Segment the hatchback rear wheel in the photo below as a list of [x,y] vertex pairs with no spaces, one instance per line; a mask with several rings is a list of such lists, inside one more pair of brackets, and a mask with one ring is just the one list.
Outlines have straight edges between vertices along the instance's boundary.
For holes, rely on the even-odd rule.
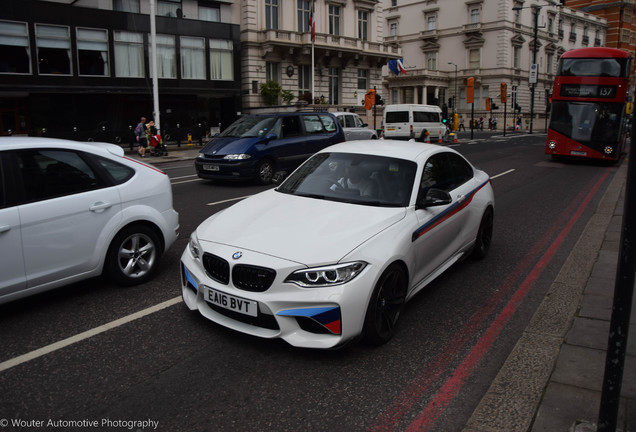
[[479,260],[485,258],[491,246],[492,240],[494,222],[493,221],[493,210],[489,206],[484,213],[479,227],[474,247],[471,256],[471,258]]
[[151,228],[141,225],[134,225],[125,228],[114,238],[110,246],[106,257],[105,268],[106,275],[116,283],[125,286],[130,286],[144,283],[152,278],[157,269],[161,254],[161,244],[157,235]]

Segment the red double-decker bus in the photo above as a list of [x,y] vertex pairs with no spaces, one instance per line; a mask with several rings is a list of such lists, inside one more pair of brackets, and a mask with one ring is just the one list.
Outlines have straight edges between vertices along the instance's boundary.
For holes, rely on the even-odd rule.
[[620,157],[625,145],[627,130],[625,119],[629,88],[629,75],[632,59],[630,54],[619,49],[594,47],[575,49],[564,53],[559,61],[558,70],[553,87],[551,112],[546,142],[545,153],[554,157],[567,156],[590,158],[617,161]]

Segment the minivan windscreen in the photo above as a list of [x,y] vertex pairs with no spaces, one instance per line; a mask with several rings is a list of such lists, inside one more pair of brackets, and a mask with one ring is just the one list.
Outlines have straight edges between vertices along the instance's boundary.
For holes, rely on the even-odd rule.
[[243,116],[233,123],[218,136],[223,137],[256,137],[265,136],[270,133],[276,133],[275,129],[276,123],[279,118],[275,116],[270,117],[256,116]]

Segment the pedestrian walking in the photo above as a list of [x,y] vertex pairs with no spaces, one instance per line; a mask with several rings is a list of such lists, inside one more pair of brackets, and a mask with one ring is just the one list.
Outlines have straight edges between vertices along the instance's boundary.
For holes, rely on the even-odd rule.
[[464,122],[464,118],[463,115],[460,115],[459,120],[459,126],[458,130],[461,130],[466,131]]
[[140,123],[136,126],[135,131],[136,140],[138,144],[138,153],[142,158],[145,157],[145,152],[148,141],[147,140],[147,135],[146,118],[142,116],[140,119]]

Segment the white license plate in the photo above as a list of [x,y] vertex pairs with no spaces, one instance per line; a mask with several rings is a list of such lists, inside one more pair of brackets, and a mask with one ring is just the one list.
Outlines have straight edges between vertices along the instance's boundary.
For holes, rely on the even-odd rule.
[[220,169],[218,165],[214,165],[204,164],[203,166],[203,170],[208,171],[219,171],[219,169]]
[[258,314],[258,302],[226,294],[215,290],[208,287],[205,295],[208,302],[232,311],[256,317]]
[[572,156],[573,155],[586,156],[587,154],[586,152],[582,151],[571,151]]

